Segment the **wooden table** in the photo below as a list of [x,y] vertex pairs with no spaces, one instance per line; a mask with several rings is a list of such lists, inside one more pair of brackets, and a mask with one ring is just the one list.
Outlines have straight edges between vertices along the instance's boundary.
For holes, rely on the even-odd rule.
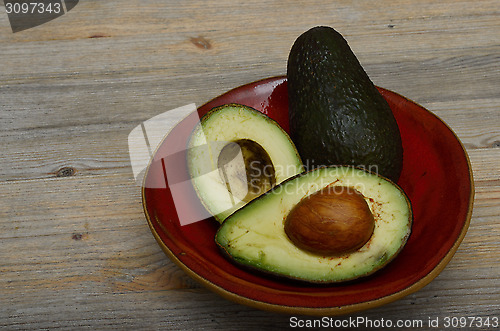
[[167,110],[192,103],[199,105],[234,87],[266,77],[285,74],[288,52],[296,37],[314,25],[331,25],[343,34],[374,82],[416,101],[442,118],[456,133],[467,149],[474,171],[476,198],[470,228],[459,250],[444,271],[425,288],[395,303],[339,319],[355,318],[423,320],[426,327],[429,319],[452,317],[500,317],[499,261],[500,233],[500,94],[499,1],[310,1],[111,1],[83,0],[67,14],[45,24],[12,34],[6,14],[0,13],[0,114],[1,124],[0,195],[0,326],[12,329],[62,328],[67,329],[215,329],[219,330],[282,329],[290,325],[290,316],[261,311],[229,302],[194,282],[166,257],[151,234],[142,209],[141,191],[133,179],[126,137],[140,123]]

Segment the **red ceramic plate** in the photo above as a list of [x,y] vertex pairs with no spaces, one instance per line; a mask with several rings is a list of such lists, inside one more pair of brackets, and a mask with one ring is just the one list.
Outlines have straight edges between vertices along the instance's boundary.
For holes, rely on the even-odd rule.
[[[359,281],[333,286],[316,286],[270,278],[244,270],[232,264],[219,253],[213,238],[219,225],[214,219],[209,219],[181,226],[176,208],[195,213],[201,205],[193,190],[186,190],[175,204],[165,175],[174,170],[188,181],[185,157],[183,150],[198,114],[193,114],[178,124],[161,143],[146,173],[142,192],[145,214],[152,232],[159,244],[171,260],[193,278],[225,298],[257,308],[294,314],[304,314],[325,316],[350,313],[392,302],[418,290],[427,284],[441,272],[452,257],[465,235],[470,221],[474,193],[472,173],[467,155],[462,145],[450,128],[437,117],[422,107],[393,92],[379,88],[392,109],[400,128],[404,150],[404,164],[402,174],[398,183],[411,200],[414,217],[412,233],[402,252],[388,266],[371,276]],[[228,103],[244,104],[263,112],[278,122],[284,129],[288,130],[288,103],[285,77],[274,77],[239,87],[216,98],[198,109],[200,116],[216,106]],[[163,158],[177,150],[176,157]]]

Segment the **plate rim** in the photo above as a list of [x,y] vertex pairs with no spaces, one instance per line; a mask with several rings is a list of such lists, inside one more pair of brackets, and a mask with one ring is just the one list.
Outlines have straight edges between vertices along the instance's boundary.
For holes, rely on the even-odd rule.
[[[380,91],[395,95],[404,100],[417,106],[427,112],[448,129],[459,144],[466,160],[470,184],[469,201],[466,218],[459,235],[450,249],[440,261],[428,274],[409,286],[397,292],[372,300],[342,306],[322,307],[293,306],[276,304],[252,299],[230,291],[198,274],[182,262],[162,240],[151,219],[147,207],[145,189],[145,182],[154,158],[151,156],[143,178],[143,182],[141,186],[142,206],[149,227],[155,239],[168,258],[194,280],[208,289],[224,298],[234,302],[254,308],[273,312],[291,314],[315,316],[335,316],[353,313],[382,306],[398,300],[421,289],[427,285],[439,275],[449,263],[461,244],[469,228],[473,210],[475,191],[472,168],[468,154],[463,144],[451,127],[437,115],[410,99],[396,92],[377,86]],[[286,81],[286,76],[271,76],[235,87],[209,100],[196,109],[203,107],[226,94],[233,92],[237,89],[270,81]],[[167,132],[164,136],[152,155],[156,155],[159,149],[163,144],[170,132]],[[161,224],[157,224],[161,229]]]

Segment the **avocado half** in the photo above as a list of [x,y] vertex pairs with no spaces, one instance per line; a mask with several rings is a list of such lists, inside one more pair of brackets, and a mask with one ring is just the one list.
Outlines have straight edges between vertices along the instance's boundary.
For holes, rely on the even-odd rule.
[[192,183],[200,199],[208,211],[220,222],[253,199],[267,191],[284,180],[303,171],[302,161],[294,145],[288,135],[275,121],[258,111],[250,107],[238,104],[227,104],[213,109],[203,116],[188,141],[187,164]]
[[[405,244],[411,232],[412,214],[410,202],[403,191],[394,183],[384,177],[353,167],[332,166],[320,168],[294,176],[253,201],[227,218],[217,232],[215,239],[216,243],[227,257],[237,264],[287,278],[316,283],[333,283],[346,281],[369,275],[385,266],[398,254]],[[354,188],[363,195],[375,219],[375,224],[372,235],[364,245],[353,252],[337,256],[323,256],[306,251],[294,245],[285,232],[284,225],[287,216],[298,203],[310,195],[328,186],[335,185]]]

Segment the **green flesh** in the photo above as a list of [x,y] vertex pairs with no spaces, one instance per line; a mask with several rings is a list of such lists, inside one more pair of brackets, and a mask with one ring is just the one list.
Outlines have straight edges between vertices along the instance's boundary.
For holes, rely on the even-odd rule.
[[[411,231],[412,216],[410,204],[401,189],[385,178],[351,167],[323,167],[294,177],[275,187],[266,194],[255,199],[226,219],[216,234],[216,243],[229,258],[239,264],[284,277],[316,283],[328,283],[345,281],[368,275],[383,267],[395,257],[405,244]],[[372,236],[367,243],[355,252],[341,256],[321,256],[301,250],[290,241],[284,231],[284,220],[293,207],[303,198],[331,184],[352,187],[363,194],[375,218],[375,228]]]

